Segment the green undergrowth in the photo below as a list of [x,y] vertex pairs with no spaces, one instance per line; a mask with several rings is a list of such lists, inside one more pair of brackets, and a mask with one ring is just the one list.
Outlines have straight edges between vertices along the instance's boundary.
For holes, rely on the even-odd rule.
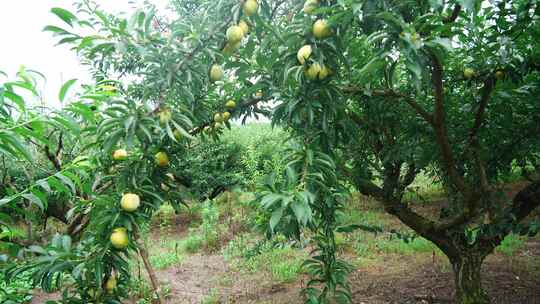
[[507,256],[512,256],[518,251],[524,248],[526,239],[525,237],[522,237],[515,234],[508,234],[501,243],[496,249],[496,252],[500,253]]
[[286,243],[283,238],[277,236],[277,240],[264,240],[254,241],[253,235],[247,234],[237,236],[224,248],[222,252],[225,258],[232,266],[237,271],[252,273],[262,273],[271,278],[272,281],[280,283],[293,282],[298,278],[302,271],[301,265],[307,257],[307,253],[303,250],[297,249]]

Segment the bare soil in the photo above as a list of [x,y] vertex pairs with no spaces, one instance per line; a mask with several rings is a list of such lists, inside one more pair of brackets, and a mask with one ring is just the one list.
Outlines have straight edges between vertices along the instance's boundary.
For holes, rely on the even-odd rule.
[[[233,272],[221,255],[195,255],[188,258],[182,265],[158,272],[161,282],[172,289],[165,302],[170,304],[201,303],[212,295],[222,303],[303,303],[299,291],[305,278],[293,284],[274,284],[262,275]],[[360,267],[350,276],[354,303],[375,304],[452,303],[454,285],[452,272],[445,258],[425,254],[412,256],[388,255],[365,267]],[[483,265],[483,284],[492,298],[494,304],[533,304],[540,303],[540,263],[538,259],[540,251],[540,242],[534,241],[528,243],[526,248],[517,255],[511,258],[496,254],[489,257]]]

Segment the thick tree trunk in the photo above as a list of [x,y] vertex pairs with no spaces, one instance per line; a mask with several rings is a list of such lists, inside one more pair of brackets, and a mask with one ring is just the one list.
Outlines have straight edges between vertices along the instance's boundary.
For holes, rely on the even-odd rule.
[[458,304],[487,304],[491,302],[487,294],[482,288],[481,273],[481,269],[482,263],[485,257],[484,255],[474,251],[472,252],[462,252],[458,257],[450,258],[455,277],[456,299]]

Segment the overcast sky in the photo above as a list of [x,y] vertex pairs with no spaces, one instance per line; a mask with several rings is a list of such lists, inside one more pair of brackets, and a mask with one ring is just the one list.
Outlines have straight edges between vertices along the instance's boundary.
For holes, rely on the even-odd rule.
[[[89,80],[89,76],[84,67],[81,66],[75,53],[71,51],[65,46],[55,46],[58,38],[52,37],[51,33],[41,31],[45,26],[51,24],[65,26],[54,14],[50,13],[50,9],[54,7],[60,7],[72,10],[72,0],[0,0],[0,69],[13,77],[21,65],[45,74],[47,81],[42,89],[45,101],[49,105],[58,104],[57,96],[62,83],[70,79],[76,78],[82,81]],[[116,13],[133,11],[134,2],[141,2],[130,0],[96,0],[102,7],[108,11]],[[151,0],[158,8],[163,9],[167,6],[168,0]],[[1,77],[0,81],[5,81]]]

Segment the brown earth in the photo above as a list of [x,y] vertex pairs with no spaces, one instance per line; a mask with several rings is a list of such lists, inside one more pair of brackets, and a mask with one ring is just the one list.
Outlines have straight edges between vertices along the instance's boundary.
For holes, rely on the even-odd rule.
[[[172,289],[165,302],[170,304],[201,303],[212,294],[221,303],[303,303],[298,291],[303,282],[291,284],[273,284],[269,279],[259,275],[233,272],[220,255],[195,255],[188,258],[182,265],[158,272],[161,282]],[[360,267],[351,276],[353,303],[382,304],[453,303],[453,275],[444,257],[425,255],[410,256],[387,255],[365,267]],[[540,242],[534,241],[528,243],[526,248],[514,257],[510,258],[497,254],[489,257],[483,267],[484,286],[492,298],[494,304],[533,304],[540,303],[540,278],[537,274],[540,270],[540,263],[538,259],[540,251]],[[531,258],[536,260],[531,265]],[[533,265],[535,269],[529,268]]]
[[[238,272],[219,253],[189,255],[180,265],[156,272],[163,290],[167,290],[164,302],[168,304],[209,303],[269,303],[282,304],[303,302],[299,292],[307,278],[303,275],[296,283],[284,284],[277,284],[264,274],[257,274]],[[417,253],[413,255],[381,254],[371,259],[358,259],[348,254],[345,258],[359,265],[350,278],[354,304],[410,304],[453,303],[454,282],[451,268],[446,258],[438,254]],[[540,304],[540,238],[527,240],[526,246],[510,257],[497,253],[490,255],[484,263],[482,273],[484,287],[492,298],[492,304]],[[172,230],[167,233],[177,238],[188,233],[187,226],[191,220],[182,215],[178,215],[173,220]],[[418,211],[423,214],[434,215],[444,201],[420,205]],[[387,225],[397,228],[406,228],[396,219],[381,212],[381,218]],[[31,303],[44,303],[52,296],[37,293]],[[369,202],[364,201],[357,208],[371,210],[378,209]],[[160,239],[159,232],[154,231],[150,236],[154,239]],[[522,185],[515,185],[508,193],[515,192]]]

